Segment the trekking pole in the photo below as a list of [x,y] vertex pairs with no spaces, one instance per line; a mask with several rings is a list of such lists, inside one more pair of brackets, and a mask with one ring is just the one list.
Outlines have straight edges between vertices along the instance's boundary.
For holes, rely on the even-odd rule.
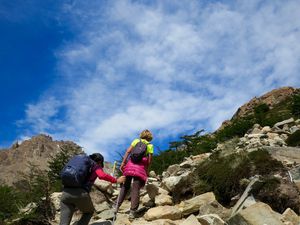
[[115,210],[113,219],[112,224],[113,225],[114,225],[117,215],[119,206],[120,192],[119,193],[117,199]]
[[[122,184],[120,186],[120,190],[118,195],[116,205],[113,219],[112,224],[113,225],[114,225],[117,215],[119,207],[119,203],[120,197],[121,192]],[[115,160],[114,169],[115,171],[116,166],[116,162]],[[119,171],[124,172],[122,170]]]

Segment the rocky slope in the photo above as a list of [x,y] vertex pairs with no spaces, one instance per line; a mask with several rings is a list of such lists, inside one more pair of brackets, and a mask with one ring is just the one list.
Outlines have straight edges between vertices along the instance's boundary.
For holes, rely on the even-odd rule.
[[[300,225],[300,219],[299,215],[300,195],[300,148],[295,148],[287,147],[285,140],[296,130],[300,130],[300,120],[291,120],[281,122],[271,127],[261,127],[257,124],[243,137],[234,141],[234,145],[227,143],[220,144],[212,153],[207,153],[186,158],[182,163],[170,166],[161,176],[158,176],[152,171],[146,185],[141,192],[139,213],[139,217],[133,220],[129,219],[128,214],[130,207],[130,201],[126,200],[119,209],[115,225],[213,225],[260,225],[264,224],[273,225]],[[256,175],[243,180],[247,184],[241,193],[231,199],[234,204],[225,207],[220,203],[213,192],[207,192],[199,195],[194,192],[192,188],[197,181],[195,172],[198,165],[213,159],[215,154],[226,156],[239,153],[249,153],[257,151],[262,151],[266,148],[269,153],[283,164],[283,169],[278,171],[274,169],[270,174],[264,175]],[[90,224],[96,224],[102,221],[113,219],[114,211],[111,206],[116,201],[119,189],[104,181],[97,180],[95,187],[92,192],[95,203],[96,211]],[[258,192],[265,177],[271,178],[270,176],[279,180],[279,185],[268,193]],[[59,221],[60,210],[59,207],[59,200],[61,193],[53,193],[52,196],[56,211],[56,215],[55,219],[51,221],[51,225],[57,225]],[[99,189],[111,197],[106,200],[94,196],[101,196]],[[73,219],[74,222],[79,218],[80,214],[78,212]],[[284,207],[280,209],[276,208],[276,204]],[[272,197],[274,201],[268,202]]]
[[[130,220],[128,215],[130,207],[130,199],[125,200],[118,212],[114,225],[213,225],[260,225],[264,224],[273,225],[299,225],[300,221],[300,147],[287,147],[286,141],[288,137],[300,129],[300,120],[291,119],[284,121],[280,121],[272,127],[262,127],[257,123],[242,137],[219,144],[212,152],[188,157],[182,163],[171,165],[162,175],[158,176],[152,171],[147,183],[141,192],[139,212],[138,218]],[[218,160],[226,159],[225,157],[264,151],[268,151],[273,158],[269,160],[279,160],[281,167],[277,168],[269,168],[268,173],[252,175],[238,181],[245,184],[243,190],[231,199],[231,203],[225,206],[220,203],[217,196],[211,191],[199,194],[195,193],[195,185],[198,181],[197,177],[199,172],[197,168],[204,163],[212,162],[218,154]],[[113,186],[109,183],[101,180],[97,180],[91,193],[96,210],[90,224],[95,225],[106,220],[112,220],[114,216],[113,204],[116,200],[119,192],[119,187]],[[53,225],[58,225],[60,213],[59,201],[61,192],[51,194],[52,201],[55,208],[55,218],[49,222]],[[267,192],[263,188],[266,179],[277,180],[278,185],[270,187]],[[73,222],[81,216],[79,211],[74,215]],[[34,208],[30,206],[21,211],[28,212]],[[259,166],[266,165],[270,162],[264,161]],[[224,176],[226,176],[226,170],[224,166]]]
[[15,143],[11,148],[0,151],[0,181],[4,184],[11,185],[21,179],[23,172],[28,172],[29,168],[28,164],[30,163],[36,165],[42,169],[46,169],[48,165],[47,162],[50,158],[58,152],[62,146],[72,146],[77,148],[81,148],[73,142],[69,141],[54,141],[51,137],[46,135],[41,134],[36,136],[35,136],[28,140],[26,140],[21,143]]

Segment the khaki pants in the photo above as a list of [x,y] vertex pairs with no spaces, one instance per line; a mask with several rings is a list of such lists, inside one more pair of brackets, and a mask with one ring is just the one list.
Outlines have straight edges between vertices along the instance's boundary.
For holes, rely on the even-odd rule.
[[89,193],[85,190],[81,188],[64,188],[61,199],[60,206],[61,206],[60,225],[69,225],[71,221],[73,215],[76,209],[78,209],[83,213],[81,218],[80,219],[77,223],[77,225],[88,225],[89,222],[95,210],[91,199]]

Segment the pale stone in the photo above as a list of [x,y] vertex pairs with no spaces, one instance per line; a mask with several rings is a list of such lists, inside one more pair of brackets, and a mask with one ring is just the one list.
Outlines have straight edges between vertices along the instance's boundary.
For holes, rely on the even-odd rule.
[[131,223],[129,219],[128,220],[128,215],[124,214],[117,214],[116,221],[115,220],[114,225],[131,225]]
[[190,171],[186,171],[185,173],[179,176],[171,176],[163,179],[162,183],[162,187],[164,187],[169,191],[175,193],[180,193],[180,192],[182,188],[183,187],[187,186],[188,182],[192,179],[192,172]]
[[286,141],[288,139],[288,135],[286,134],[281,134],[279,137],[284,141]]
[[50,197],[51,199],[51,201],[54,205],[55,210],[58,211],[60,210],[60,201],[62,193],[63,192],[56,192],[52,193]]
[[284,125],[287,124],[294,122],[294,118],[291,118],[277,123],[273,125],[275,126],[273,127],[279,127]]
[[270,139],[274,139],[274,138],[279,136],[279,134],[275,133],[267,133],[268,138]]
[[160,194],[164,194],[168,195],[169,193],[169,191],[165,189],[159,187],[158,193]]
[[171,175],[169,176],[174,176],[175,175],[176,176],[178,171],[181,169],[179,165],[177,164],[173,165],[170,165],[167,170],[167,173]]
[[268,126],[266,126],[262,128],[261,132],[265,134],[266,134],[272,131],[272,129]]
[[123,213],[128,212],[129,212],[131,204],[131,202],[127,200],[125,200],[125,202],[124,200],[122,204],[119,208],[119,212],[125,212]]
[[249,136],[255,134],[260,134],[261,132],[262,131],[258,128],[253,128],[253,130],[252,130],[250,135],[249,133]]
[[216,214],[206,214],[208,215],[197,216],[198,221],[202,224],[200,225],[226,225],[226,223]]
[[114,210],[112,209],[108,209],[110,210],[105,210],[98,214],[96,217],[100,218],[104,220],[109,220],[113,219],[114,215]]
[[255,129],[261,129],[261,128],[260,124],[254,124],[253,127],[253,129],[257,128]]
[[155,207],[148,210],[144,216],[144,218],[148,221],[150,221],[160,219],[166,219],[177,220],[181,218],[181,211],[175,206],[157,206],[159,207]]
[[199,210],[200,206],[208,204],[216,200],[214,195],[213,192],[209,192],[195,197],[186,201],[184,201],[180,204],[182,213],[182,215],[189,215],[193,213],[199,212]]
[[154,200],[157,195],[158,195],[159,187],[155,186],[157,185],[151,184],[147,184],[146,186],[146,190],[151,200]]
[[32,202],[28,204],[23,208],[19,210],[21,214],[22,213],[26,215],[29,214],[33,211],[33,210],[37,208],[37,204],[33,202]]
[[288,208],[288,210],[287,208],[283,214],[282,215],[282,219],[281,217],[282,222],[290,222],[294,225],[299,225],[300,223],[299,217],[298,216],[292,209]]
[[94,185],[99,189],[102,191],[112,194],[113,192],[113,190],[111,182],[106,181],[104,180],[100,180],[98,177],[95,181]]
[[299,127],[297,126],[292,126],[290,129],[291,134],[292,134],[298,130],[299,130]]
[[219,215],[222,219],[226,219],[228,218],[230,214],[230,210],[224,207],[216,200],[214,201],[213,201],[208,204],[207,204],[200,206],[199,211],[199,215],[214,214],[215,214]]
[[95,210],[98,214],[99,213],[103,211],[108,210],[111,208],[109,204],[106,202],[104,202],[100,204],[94,204]]
[[142,197],[141,200],[142,205],[146,207],[154,207],[155,205],[154,201],[156,200],[154,199],[155,200],[150,199],[149,195],[146,195]]
[[249,133],[248,138],[252,138],[250,139],[255,138],[259,138],[257,139],[262,138],[264,138],[269,137],[265,134],[260,133],[256,133],[254,134],[250,134]]
[[[185,158],[184,163],[183,161],[180,165],[181,168],[191,168],[193,163],[193,161],[190,157],[186,159]],[[178,176],[178,173],[177,174]]]
[[[151,221],[146,221],[142,219],[139,219],[134,221],[130,224],[133,225],[181,225],[181,223],[180,222],[167,219],[162,219]],[[122,225],[121,223],[120,225]]]
[[159,206],[167,205],[171,205],[173,204],[172,197],[168,195],[162,194],[161,194],[155,197],[155,204]]
[[271,207],[264,203],[260,202],[259,202],[243,210],[242,210],[237,214],[231,218],[229,219],[228,224],[231,225],[261,225],[265,224],[272,225],[283,225],[283,224],[280,219],[280,214],[278,214],[271,209]]
[[201,225],[201,224],[198,220],[195,215],[191,214],[193,215],[191,215],[180,224],[182,225]]
[[149,173],[149,177],[156,178],[156,175],[155,171],[150,171]]

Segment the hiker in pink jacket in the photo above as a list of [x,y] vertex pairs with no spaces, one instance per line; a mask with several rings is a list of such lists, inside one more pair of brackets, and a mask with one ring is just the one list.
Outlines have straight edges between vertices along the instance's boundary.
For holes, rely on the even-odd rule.
[[[131,186],[131,205],[129,217],[131,220],[137,216],[137,210],[139,206],[139,196],[140,190],[145,184],[147,180],[148,169],[151,163],[153,152],[153,145],[149,143],[153,138],[152,133],[148,130],[143,130],[140,135],[140,139],[135,139],[127,149],[120,167],[121,170],[126,177],[126,181],[122,186],[119,197],[116,207],[119,208],[123,201]],[[144,143],[146,146],[146,151],[141,160],[135,163],[132,157],[128,161],[128,156],[131,155],[136,145],[142,144],[140,142]],[[132,186],[130,185],[132,181]]]

